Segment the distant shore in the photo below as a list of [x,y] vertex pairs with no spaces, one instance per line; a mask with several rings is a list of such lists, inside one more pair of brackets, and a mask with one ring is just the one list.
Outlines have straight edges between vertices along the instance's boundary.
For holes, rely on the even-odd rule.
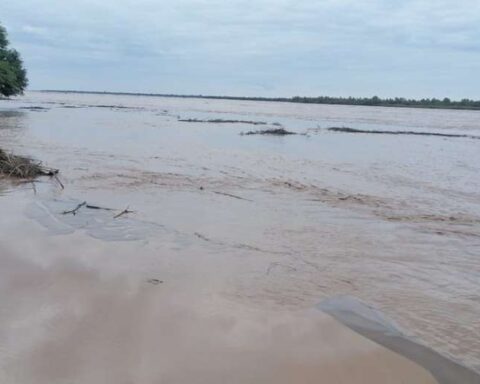
[[402,98],[391,98],[383,99],[376,96],[369,98],[337,97],[320,96],[318,97],[302,97],[298,96],[292,97],[279,97],[277,98],[259,97],[223,96],[207,95],[190,95],[168,94],[147,93],[92,91],[58,90],[36,90],[32,92],[68,93],[79,94],[94,94],[117,95],[140,96],[179,98],[221,99],[228,100],[253,101],[282,102],[310,104],[365,106],[393,107],[406,108],[443,109],[472,110],[480,110],[480,100],[463,99],[459,101],[453,101],[447,98],[441,100],[436,98],[419,100]]

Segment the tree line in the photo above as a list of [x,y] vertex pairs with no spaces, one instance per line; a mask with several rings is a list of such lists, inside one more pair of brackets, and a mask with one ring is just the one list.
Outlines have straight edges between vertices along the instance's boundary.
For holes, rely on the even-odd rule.
[[304,103],[327,104],[355,105],[374,106],[385,106],[408,107],[431,108],[445,108],[468,109],[480,109],[480,100],[463,99],[459,101],[453,101],[448,98],[439,99],[435,98],[412,99],[402,98],[387,98],[383,99],[376,96],[370,98],[338,97],[329,97],[325,96],[315,97],[304,97],[296,96],[291,99],[292,102]]
[[25,68],[24,69],[22,60],[17,50],[9,47],[9,42],[6,30],[1,24],[0,27],[0,96],[4,96],[7,97],[22,94],[28,84],[27,75]]
[[283,97],[253,97],[231,96],[197,95],[187,95],[156,93],[109,92],[105,91],[84,91],[62,90],[44,90],[44,92],[75,93],[121,95],[144,96],[182,98],[222,99],[227,100],[254,101],[281,102],[286,102],[316,104],[349,105],[369,106],[427,108],[450,109],[461,109],[480,110],[480,100],[463,99],[459,101],[454,101],[448,98],[440,99],[432,98],[414,99],[400,98],[402,97],[381,99],[377,96],[360,98],[348,97],[331,97],[327,96],[311,97],[305,97],[297,96],[289,98]]

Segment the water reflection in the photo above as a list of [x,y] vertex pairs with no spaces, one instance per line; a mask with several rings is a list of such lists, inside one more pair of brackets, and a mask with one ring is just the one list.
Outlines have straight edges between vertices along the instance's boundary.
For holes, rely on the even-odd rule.
[[26,116],[26,112],[22,111],[14,110],[0,110],[0,129],[9,128],[16,128],[20,126],[23,126],[23,121]]
[[24,133],[26,129],[26,125],[27,115],[25,112],[16,110],[0,110],[0,148],[8,150],[11,146],[18,138],[18,137]]

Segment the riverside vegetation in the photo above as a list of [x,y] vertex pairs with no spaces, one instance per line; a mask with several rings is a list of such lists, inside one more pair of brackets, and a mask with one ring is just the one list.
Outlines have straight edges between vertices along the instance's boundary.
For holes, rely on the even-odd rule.
[[306,104],[352,105],[357,106],[405,107],[414,108],[443,109],[453,109],[480,110],[480,100],[473,100],[465,98],[460,100],[452,100],[447,97],[442,99],[432,98],[412,99],[400,97],[390,98],[381,98],[377,96],[369,97],[339,97],[321,96],[305,97],[301,96],[289,97],[253,97],[206,95],[187,95],[169,94],[147,93],[114,92],[76,91],[72,90],[44,90],[41,92],[65,93],[119,95],[140,96],[165,97],[174,98],[193,98],[225,100],[255,101],[278,102],[286,102]]
[[5,29],[0,23],[0,96],[8,97],[22,94],[28,84],[27,74],[20,55],[18,51],[9,47],[9,40]]
[[[5,28],[0,23],[0,96],[7,97],[22,94],[28,83],[26,71],[24,68],[20,55],[15,49],[9,47],[9,42]],[[38,176],[46,175],[51,176],[55,175],[58,171],[44,167],[38,162],[26,157],[14,155],[6,152],[0,148],[0,176],[14,177],[25,179],[32,179]]]

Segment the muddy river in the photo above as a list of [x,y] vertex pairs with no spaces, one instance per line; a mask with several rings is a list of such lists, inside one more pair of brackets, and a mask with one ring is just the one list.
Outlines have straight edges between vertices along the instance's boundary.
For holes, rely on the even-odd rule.
[[[323,311],[321,302],[359,302],[388,319],[388,323],[408,339],[472,371],[480,372],[480,145],[480,111],[464,111],[291,104],[287,103],[31,92],[18,99],[0,101],[0,147],[17,154],[28,155],[60,170],[59,180],[44,178],[34,183],[19,183],[0,178],[0,377],[4,383],[280,383],[305,382],[360,383],[450,382],[413,358],[362,337],[352,325]],[[245,135],[241,133],[281,127],[297,135]],[[331,127],[356,129],[361,132],[331,131]],[[467,374],[471,383],[480,381]]]

